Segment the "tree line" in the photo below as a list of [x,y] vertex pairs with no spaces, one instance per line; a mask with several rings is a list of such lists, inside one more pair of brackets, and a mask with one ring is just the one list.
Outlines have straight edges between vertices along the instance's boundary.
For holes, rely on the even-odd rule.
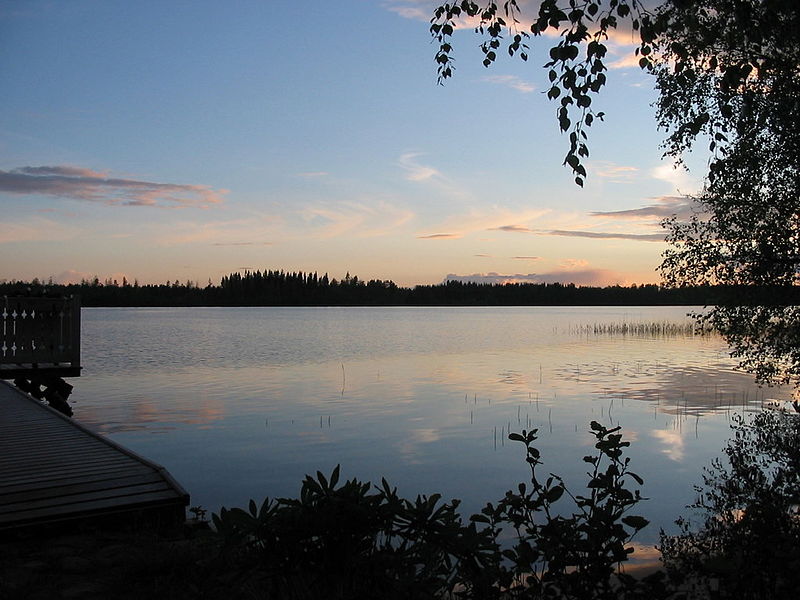
[[[348,273],[341,279],[331,278],[327,273],[275,270],[233,272],[223,277],[218,286],[209,281],[205,288],[192,281],[182,283],[177,280],[158,284],[143,284],[108,279],[102,282],[97,278],[73,284],[59,284],[37,280],[0,282],[0,294],[5,296],[28,295],[80,295],[83,306],[94,307],[168,306],[496,306],[543,305],[683,305],[702,306],[719,304],[729,297],[746,298],[753,305],[768,305],[776,296],[776,290],[766,286],[727,286],[707,284],[693,286],[669,287],[652,284],[621,286],[580,286],[570,283],[522,283],[494,284],[447,280],[438,284],[402,287],[389,280],[372,279],[367,281]],[[784,299],[789,292],[800,304],[800,288],[780,289],[780,297]]]

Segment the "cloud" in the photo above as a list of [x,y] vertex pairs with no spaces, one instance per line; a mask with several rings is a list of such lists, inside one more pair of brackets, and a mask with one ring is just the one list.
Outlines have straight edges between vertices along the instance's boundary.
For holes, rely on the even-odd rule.
[[536,256],[513,256],[512,259],[517,260],[521,260],[536,261],[543,260],[542,257]]
[[654,178],[669,183],[679,195],[684,195],[694,193],[702,188],[702,181],[688,172],[686,168],[673,162],[665,162],[650,170],[650,175]]
[[475,254],[472,256],[476,257],[487,258],[492,258],[492,255],[486,254]]
[[566,269],[560,269],[540,274],[539,277],[541,283],[571,283],[581,286],[597,286],[620,285],[627,285],[628,281],[627,277],[615,271],[604,269],[595,269],[573,270],[571,267]]
[[208,186],[184,184],[160,183],[138,180],[109,177],[107,173],[80,167],[68,166],[27,166],[7,171],[0,170],[0,191],[20,195],[45,195],[84,201],[97,202],[110,205],[166,207],[184,207],[188,206],[205,207],[222,202],[227,190],[215,190]]
[[[611,231],[592,231],[596,226],[596,217],[603,217],[609,219],[632,219],[636,216],[643,218],[649,214],[658,212],[670,215],[674,210],[685,211],[687,199],[680,197],[665,197],[657,200],[651,207],[621,211],[598,212],[590,213],[591,222],[584,216],[580,218],[566,214],[558,215],[547,210],[521,215],[511,215],[515,222],[509,223],[509,212],[493,208],[493,214],[480,213],[459,221],[452,219],[442,225],[442,229],[446,228],[452,231],[467,232],[475,230],[474,224],[482,223],[482,231],[495,231],[552,236],[577,237],[596,239],[619,239],[637,241],[662,242],[666,235],[661,232],[660,223],[662,217],[647,225],[641,233],[613,230],[619,225],[615,223],[610,224]],[[535,221],[540,227],[534,228],[522,223]],[[551,216],[542,218],[549,212]]]
[[502,85],[523,93],[530,93],[536,90],[534,85],[514,75],[491,75],[483,78],[484,81],[494,84]]
[[89,281],[93,280],[94,274],[79,271],[72,269],[61,271],[58,275],[53,275],[52,279],[55,284],[60,284],[64,285],[73,284],[77,284],[84,280]]
[[217,246],[256,245],[265,245],[270,243],[262,240],[271,238],[275,227],[279,220],[273,217],[257,215],[251,215],[247,218],[221,221],[189,221],[173,222],[156,225],[157,231],[154,239],[159,245],[171,246],[189,244],[200,244]]
[[385,5],[388,10],[408,19],[417,20],[425,22],[429,21],[432,15],[433,7],[434,2],[421,2],[413,0],[399,0]]
[[617,183],[629,183],[633,181],[638,172],[638,168],[632,166],[618,165],[609,161],[595,161],[590,164],[590,168],[594,175],[611,181]]
[[680,462],[684,459],[685,449],[684,439],[680,431],[654,430],[650,432],[652,436],[662,444],[661,452],[673,461]]
[[633,68],[640,69],[639,62],[641,57],[636,55],[634,51],[635,45],[630,45],[629,51],[621,56],[621,57],[607,64],[610,69],[618,69]]
[[568,270],[556,270],[544,273],[512,274],[501,274],[496,272],[482,273],[475,273],[467,275],[449,274],[445,277],[445,281],[457,281],[484,284],[497,284],[502,285],[516,283],[546,284],[557,283],[571,283],[581,286],[588,286],[627,285],[627,278],[614,271],[603,269],[587,269],[582,271]]
[[575,269],[579,267],[584,267],[588,266],[589,262],[583,259],[578,259],[568,258],[563,261],[559,266],[564,269]]
[[270,246],[273,244],[270,242],[216,242],[211,244],[213,246]]
[[599,211],[591,213],[591,216],[602,217],[608,217],[618,219],[650,219],[654,218],[660,220],[676,215],[679,219],[684,220],[691,216],[699,207],[692,197],[686,196],[663,196],[655,199],[655,203],[635,209],[630,209],[614,211]]
[[[390,0],[382,4],[386,9],[408,19],[429,22],[433,15],[434,9],[444,3],[439,0]],[[517,30],[529,32],[532,22],[538,15],[541,0],[516,0],[519,10],[516,16],[519,22],[515,25]],[[628,19],[619,19],[618,29],[612,29],[608,31],[609,38],[607,45],[619,45],[625,47],[630,46],[632,55],[635,46],[633,42],[636,38]],[[455,20],[456,29],[464,28],[473,29],[481,22],[479,18],[470,19],[461,17]],[[660,4],[662,0],[643,0],[642,4],[651,11]],[[556,37],[562,29],[554,30],[550,28],[544,34],[549,37]],[[497,14],[510,22],[501,7]]]
[[492,227],[486,230],[493,230],[510,232],[527,233],[532,233],[534,230],[524,226],[518,225],[502,225],[504,226]]
[[665,238],[665,233],[653,234],[636,234],[603,232],[579,231],[563,230],[552,230],[539,232],[544,235],[571,237],[578,237],[596,239],[619,239],[636,241],[659,242],[663,242]]
[[[533,209],[515,210],[500,206],[495,205],[488,207],[481,207],[475,206],[464,214],[452,215],[437,225],[431,232],[444,231],[454,232],[462,236],[474,232],[497,231],[520,232],[520,233],[533,232],[524,225],[519,224],[539,220],[544,215],[550,213],[551,209]],[[511,226],[507,223],[517,223]]]
[[462,237],[460,234],[446,233],[435,233],[437,234],[422,235],[418,235],[416,239],[458,239]]
[[34,217],[23,221],[16,222],[0,221],[0,244],[26,242],[48,242],[63,241],[75,238],[80,233],[78,229],[43,217]]
[[488,273],[476,273],[468,275],[449,274],[445,277],[445,281],[455,281],[485,284],[529,283],[540,283],[538,274],[500,274],[496,272],[490,272]]
[[305,178],[316,178],[325,177],[329,175],[329,173],[324,171],[314,171],[310,172],[300,172],[295,174],[295,176]]
[[374,237],[383,235],[408,223],[416,215],[411,211],[395,206],[385,201],[377,201],[371,199],[364,201],[326,202],[307,207],[299,211],[304,226],[303,237],[308,235],[307,228],[312,228],[311,235],[318,239],[329,238],[347,234],[362,237]]
[[406,172],[406,178],[410,181],[420,182],[442,177],[441,172],[432,167],[420,164],[415,158],[423,155],[411,152],[402,154],[397,162]]

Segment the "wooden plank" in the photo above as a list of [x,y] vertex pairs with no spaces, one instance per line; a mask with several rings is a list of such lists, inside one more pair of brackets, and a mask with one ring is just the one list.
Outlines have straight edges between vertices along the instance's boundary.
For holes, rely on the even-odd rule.
[[5,464],[12,465],[16,463],[34,465],[39,461],[54,457],[69,458],[90,457],[96,455],[108,455],[108,448],[100,444],[88,442],[84,443],[83,440],[69,445],[68,455],[64,454],[65,449],[63,444],[46,444],[34,450],[14,450],[4,453],[0,459],[0,464]]
[[43,434],[42,427],[46,423],[46,432],[52,432],[75,431],[76,429],[67,423],[54,422],[48,414],[12,413],[4,408],[3,413],[3,417],[0,417],[0,427],[6,431],[10,431],[29,434],[34,433]]
[[20,477],[15,479],[6,486],[0,486],[4,490],[21,486],[36,486],[44,483],[53,482],[57,482],[68,479],[91,480],[108,476],[111,474],[138,473],[144,472],[138,468],[142,467],[148,471],[153,471],[148,467],[141,465],[134,467],[127,465],[110,465],[100,468],[96,468],[90,471],[74,471],[56,474],[33,474],[29,477]]
[[147,474],[135,475],[126,475],[118,477],[98,479],[92,482],[82,481],[68,485],[62,484],[51,484],[45,487],[30,488],[24,491],[12,492],[0,491],[0,506],[21,502],[40,499],[66,497],[73,494],[126,487],[142,484],[163,483],[163,479],[158,473],[152,472]]
[[34,491],[38,489],[46,489],[59,486],[68,486],[81,483],[92,484],[98,481],[107,481],[129,477],[148,476],[159,477],[157,473],[150,468],[143,465],[121,469],[114,468],[75,475],[60,477],[33,478],[20,484],[0,486],[0,496],[26,491]]
[[5,473],[3,480],[9,485],[16,480],[34,477],[45,477],[52,478],[70,474],[83,473],[88,473],[109,467],[113,467],[119,469],[124,469],[132,466],[135,464],[122,458],[112,456],[96,459],[90,463],[77,463],[68,465],[54,464],[45,464],[37,465],[37,468],[25,469],[17,469]]
[[67,439],[86,439],[79,430],[71,429],[56,429],[52,428],[45,432],[39,430],[47,427],[47,423],[42,423],[33,428],[20,429],[16,430],[12,429],[8,429],[8,436],[3,436],[5,440],[2,445],[6,447],[22,447],[42,441],[55,441]]
[[94,432],[6,384],[0,382],[0,529],[39,522],[105,515],[111,513],[149,509],[165,510],[173,519],[188,502],[188,494],[162,467]]
[[0,423],[0,428],[5,432],[9,432],[30,434],[35,433],[41,435],[45,433],[39,428],[46,427],[47,431],[54,432],[70,430],[68,427],[59,427],[59,425],[52,423],[52,420],[46,415],[38,415],[34,416],[23,414],[18,416],[14,415],[6,415],[9,419],[9,424]]
[[66,450],[72,451],[83,450],[89,450],[95,448],[102,448],[102,445],[85,443],[82,438],[73,436],[64,436],[53,439],[48,439],[46,443],[38,443],[32,442],[30,446],[21,448],[17,447],[11,448],[4,448],[0,445],[0,462],[10,462],[12,456],[16,460],[31,460],[40,455],[55,451],[63,452]]
[[72,472],[91,471],[93,467],[103,467],[112,465],[120,467],[133,464],[126,457],[112,456],[86,463],[79,462],[66,465],[62,464],[48,464],[40,465],[35,469],[30,469],[22,468],[9,471],[6,479],[10,481],[30,473],[38,475],[43,475],[47,474],[54,476],[61,473]]
[[27,510],[34,510],[46,507],[76,505],[102,500],[166,492],[171,493],[173,497],[178,497],[163,480],[159,482],[134,485],[107,489],[95,490],[78,493],[74,493],[58,498],[49,497],[37,499],[33,499],[0,505],[0,512],[5,514]]
[[30,427],[22,426],[14,428],[10,426],[0,431],[0,434],[7,433],[8,435],[3,435],[0,446],[5,447],[19,446],[29,440],[34,441],[38,439],[59,439],[67,437],[83,438],[81,432],[72,428],[49,428],[46,434],[39,429],[46,425],[46,420],[41,422]]
[[87,439],[78,432],[70,432],[70,434],[63,433],[53,437],[44,437],[32,438],[24,443],[17,444],[10,448],[5,449],[7,452],[26,456],[34,456],[56,449],[61,451],[65,451],[89,448],[101,448],[107,450],[107,446],[98,440],[92,439]]
[[22,522],[36,519],[45,521],[60,517],[70,516],[76,517],[95,512],[101,513],[113,511],[117,513],[120,509],[131,510],[136,510],[153,506],[185,506],[182,500],[176,498],[174,491],[170,490],[169,492],[154,493],[105,499],[88,502],[81,505],[65,505],[49,507],[45,509],[28,510],[10,514],[0,515],[0,524],[18,521]]
[[75,472],[95,472],[110,469],[121,469],[130,468],[137,463],[132,463],[123,457],[117,457],[111,456],[105,461],[94,461],[91,463],[72,465],[60,468],[47,468],[33,469],[25,471],[8,474],[3,480],[9,482],[16,479],[35,478],[43,476],[53,477],[68,476]]
[[57,456],[50,459],[44,458],[33,463],[22,464],[18,462],[3,469],[4,475],[11,479],[21,474],[30,473],[34,474],[50,472],[56,474],[61,471],[86,469],[89,470],[95,467],[111,462],[122,464],[135,464],[127,457],[116,455],[103,454],[91,460],[76,460],[68,462],[61,460]]

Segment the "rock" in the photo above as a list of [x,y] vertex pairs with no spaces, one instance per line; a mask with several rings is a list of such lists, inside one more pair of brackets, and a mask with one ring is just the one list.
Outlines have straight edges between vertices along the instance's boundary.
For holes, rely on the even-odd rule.
[[99,565],[105,567],[120,566],[124,565],[129,561],[133,550],[130,546],[123,544],[112,544],[103,547],[93,555],[93,560]]
[[59,562],[59,567],[64,571],[70,573],[84,573],[92,569],[93,565],[92,561],[86,558],[78,556],[64,556]]
[[77,600],[101,598],[105,598],[106,597],[104,593],[108,590],[102,585],[95,582],[83,582],[63,589],[60,596],[66,600]]
[[46,547],[43,551],[46,556],[57,559],[69,556],[74,556],[77,549],[68,545],[54,544]]
[[21,567],[28,570],[33,571],[39,571],[47,568],[47,563],[41,560],[32,560],[22,564]]
[[72,535],[64,535],[57,538],[53,541],[54,544],[60,546],[67,546],[81,549],[93,546],[96,542],[96,536],[85,534],[76,534]]

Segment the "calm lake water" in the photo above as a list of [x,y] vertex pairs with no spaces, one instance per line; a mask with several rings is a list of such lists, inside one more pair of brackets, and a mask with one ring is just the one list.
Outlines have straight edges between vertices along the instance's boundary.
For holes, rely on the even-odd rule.
[[732,413],[759,409],[768,399],[789,400],[788,389],[755,387],[750,376],[735,371],[723,341],[718,337],[595,335],[593,325],[656,322],[687,323],[688,307],[576,307],[382,308],[199,308],[83,309],[83,376],[73,381],[74,417],[167,468],[191,493],[192,503],[217,512],[220,506],[243,505],[252,497],[296,495],[304,474],[342,465],[343,476],[378,481],[384,476],[405,495],[440,492],[446,498],[461,498],[465,517],[528,478],[523,445],[506,440],[507,432],[538,427],[545,468],[562,476],[575,487],[585,481],[582,456],[591,452],[590,420],[623,427],[634,471],[644,478],[642,513],[655,523],[640,535],[642,543],[656,542],[659,527],[668,528],[694,497],[692,485],[701,481],[702,469],[724,446]]

